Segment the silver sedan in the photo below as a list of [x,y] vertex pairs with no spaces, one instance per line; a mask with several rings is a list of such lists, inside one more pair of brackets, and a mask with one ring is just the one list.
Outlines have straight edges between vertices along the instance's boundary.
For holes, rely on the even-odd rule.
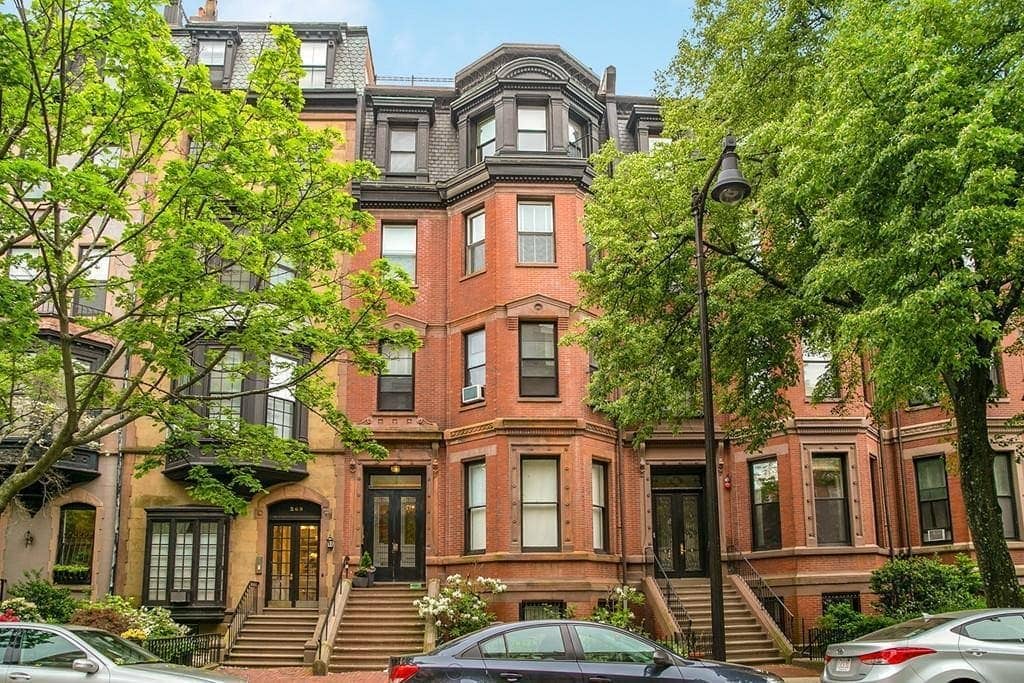
[[928,615],[880,630],[848,642],[832,645],[827,648],[825,670],[821,678],[822,683],[912,683],[1013,683],[1024,680],[1024,609],[987,609]]
[[40,683],[244,683],[243,679],[214,672],[166,663],[140,647],[104,631],[85,627],[21,623],[0,623],[0,682],[9,683],[33,682]]

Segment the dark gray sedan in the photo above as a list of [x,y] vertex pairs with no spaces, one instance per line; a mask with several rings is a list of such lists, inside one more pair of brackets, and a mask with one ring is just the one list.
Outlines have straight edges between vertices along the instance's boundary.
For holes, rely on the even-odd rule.
[[0,682],[13,683],[31,682],[40,683],[245,683],[243,679],[214,672],[166,663],[146,650],[105,631],[85,627],[24,623],[0,623]]
[[388,681],[395,683],[430,681],[458,681],[462,683],[626,683],[636,681],[680,681],[716,683],[782,683],[782,678],[747,667],[710,661],[689,660],[672,653],[652,641],[613,627],[589,622],[562,620],[544,620],[495,625],[449,642],[426,654],[391,657]]

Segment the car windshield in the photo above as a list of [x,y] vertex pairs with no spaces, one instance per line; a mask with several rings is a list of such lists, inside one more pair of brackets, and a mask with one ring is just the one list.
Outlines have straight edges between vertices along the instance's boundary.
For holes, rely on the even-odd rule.
[[105,632],[96,630],[75,630],[75,635],[117,665],[128,665],[154,663],[163,661],[148,651],[121,638]]
[[871,642],[903,640],[914,637],[943,625],[952,619],[947,617],[922,617],[891,626],[890,626],[857,638],[852,642],[863,641]]

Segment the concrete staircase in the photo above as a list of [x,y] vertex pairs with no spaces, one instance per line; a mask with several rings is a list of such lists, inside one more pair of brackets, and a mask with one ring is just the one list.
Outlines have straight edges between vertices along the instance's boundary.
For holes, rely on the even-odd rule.
[[[750,608],[730,580],[725,576],[724,592],[726,651],[728,661],[745,665],[785,662],[768,633],[755,617]],[[708,578],[693,579],[672,579],[671,584],[691,619],[694,630],[710,634],[711,626],[710,582]],[[671,605],[681,627],[686,622],[677,606]]]
[[353,588],[348,598],[334,643],[329,671],[381,671],[386,669],[391,655],[417,653],[423,650],[425,623],[413,605],[413,601],[425,595],[425,590],[410,588],[408,584],[379,584],[369,588]]
[[304,645],[314,634],[318,618],[318,611],[314,609],[286,608],[266,608],[263,612],[249,615],[234,644],[224,661],[224,666],[247,667],[282,667],[303,666]]

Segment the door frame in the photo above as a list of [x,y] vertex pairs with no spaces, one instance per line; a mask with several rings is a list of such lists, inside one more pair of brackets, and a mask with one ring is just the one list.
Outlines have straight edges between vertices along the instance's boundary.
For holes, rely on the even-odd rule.
[[[700,578],[709,576],[708,540],[706,530],[705,487],[704,467],[700,466],[651,466],[651,528],[653,532],[658,526],[654,517],[657,513],[656,497],[661,496],[670,496],[671,502],[670,508],[672,533],[673,537],[671,547],[676,569],[672,570],[665,569],[666,574],[672,578]],[[685,566],[685,558],[679,551],[681,539],[684,534],[681,502],[684,496],[697,496],[697,528],[700,538],[699,554],[701,561],[701,569],[686,571]],[[657,474],[671,475],[675,474],[697,476],[700,482],[699,486],[690,486],[654,487],[653,477]],[[653,548],[656,554],[659,546],[656,535],[652,539]]]
[[[266,585],[264,603],[267,607],[274,603],[288,602],[290,607],[319,606],[321,564],[323,554],[320,549],[322,528],[321,523],[322,508],[318,503],[300,499],[288,499],[269,505],[267,512],[268,520],[267,524]],[[299,527],[313,524],[317,530],[317,562],[315,596],[314,600],[299,600],[298,597]],[[275,526],[291,526],[292,542],[289,569],[292,579],[289,586],[289,597],[287,601],[272,600],[274,577],[274,559],[273,550]]]
[[[425,542],[426,538],[426,507],[425,503],[426,475],[426,467],[403,467],[400,472],[393,472],[388,468],[364,468],[363,505],[363,535],[361,552],[369,552],[373,556],[373,542],[372,537],[374,516],[373,501],[376,496],[387,496],[389,500],[389,536],[394,539],[400,534],[401,514],[400,506],[402,497],[414,497],[416,506],[416,540],[415,547],[416,559],[415,566],[404,570],[400,565],[400,545],[396,555],[393,541],[388,551],[389,559],[389,567],[376,566],[375,581],[382,582],[409,582],[424,581],[426,574]],[[419,488],[372,488],[371,484],[373,475],[418,475],[420,483]]]

